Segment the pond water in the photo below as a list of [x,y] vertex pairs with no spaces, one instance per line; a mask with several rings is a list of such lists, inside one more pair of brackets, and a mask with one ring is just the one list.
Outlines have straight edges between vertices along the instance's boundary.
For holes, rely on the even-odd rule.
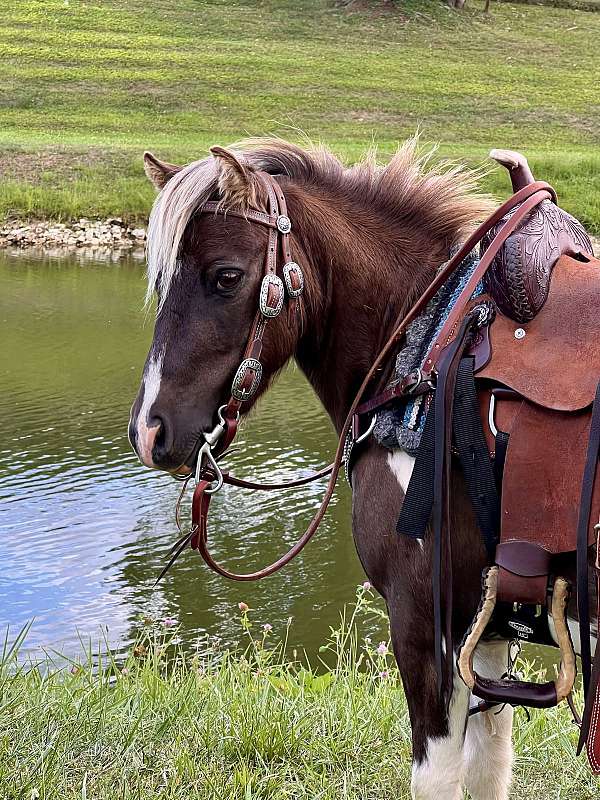
[[[51,648],[71,655],[81,651],[80,641],[108,639],[112,646],[125,647],[136,635],[142,617],[178,620],[186,643],[207,635],[232,643],[239,641],[238,601],[249,603],[256,619],[283,634],[288,617],[294,617],[290,639],[314,654],[338,620],[344,602],[352,602],[356,585],[364,580],[351,537],[349,491],[342,479],[326,519],[312,543],[285,570],[257,584],[235,584],[209,572],[197,554],[187,550],[158,587],[152,586],[176,533],[173,512],[179,486],[171,477],[145,469],[136,461],[127,439],[128,416],[152,331],[152,319],[141,310],[144,287],[143,263],[130,257],[101,263],[80,258],[35,258],[27,254],[0,254],[0,414],[3,422],[0,449],[0,627],[10,626],[11,635],[33,619],[27,646]],[[329,462],[336,443],[332,428],[299,370],[290,367],[270,391],[242,433],[239,452],[230,460],[238,476],[263,478],[279,475],[284,479]],[[225,488],[212,504],[211,527],[214,555],[239,572],[253,569],[273,560],[294,542],[319,504],[324,482],[296,490],[264,495]]]

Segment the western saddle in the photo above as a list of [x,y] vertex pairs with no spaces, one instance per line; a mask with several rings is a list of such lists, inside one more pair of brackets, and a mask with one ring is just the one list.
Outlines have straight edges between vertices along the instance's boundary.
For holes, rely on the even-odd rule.
[[[480,702],[475,712],[503,703],[548,708],[567,698],[574,711],[571,694],[576,676],[576,658],[566,615],[571,595],[570,564],[574,573],[573,599],[578,613],[584,704],[578,753],[586,743],[593,771],[600,773],[600,649],[593,660],[590,643],[590,583],[597,593],[600,564],[596,555],[600,535],[600,261],[594,258],[589,238],[579,222],[556,205],[556,195],[548,184],[535,181],[523,155],[511,151],[492,151],[491,156],[509,169],[515,193],[473,236],[443,270],[445,276],[460,264],[466,253],[481,241],[481,259],[430,347],[422,368],[357,409],[359,415],[371,412],[394,399],[432,391],[423,438],[397,529],[409,535],[425,535],[424,526],[430,518],[434,537],[434,624],[440,690],[451,685],[451,539],[448,513],[450,468],[465,449],[477,465],[469,479],[468,468],[460,458],[470,496],[483,534],[491,565],[484,571],[482,600],[471,626],[459,647],[458,672]],[[480,639],[499,634],[506,638],[558,645],[562,662],[555,680],[540,684],[515,679],[491,679],[475,673],[472,657]],[[422,534],[408,533],[416,515],[423,522]],[[468,380],[473,386],[473,403],[469,406]],[[483,281],[483,294],[473,292]],[[475,408],[467,420],[465,409]]]

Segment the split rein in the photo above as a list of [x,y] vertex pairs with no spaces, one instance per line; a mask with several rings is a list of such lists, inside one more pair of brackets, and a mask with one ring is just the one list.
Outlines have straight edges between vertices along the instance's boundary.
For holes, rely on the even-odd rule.
[[[195,473],[186,477],[176,508],[176,521],[181,532],[180,506],[189,480],[194,478],[195,486],[192,498],[191,526],[172,547],[168,554],[169,560],[157,579],[157,584],[188,545],[199,552],[206,564],[219,575],[237,581],[258,580],[274,573],[290,562],[305,547],[317,530],[331,501],[340,470],[353,445],[366,438],[373,426],[369,425],[365,434],[359,436],[361,415],[369,414],[402,394],[413,394],[419,387],[414,380],[403,381],[400,390],[392,393],[388,390],[361,404],[362,398],[388,357],[398,346],[410,324],[421,312],[454,270],[490,230],[511,211],[517,209],[497,233],[487,249],[476,271],[478,277],[473,289],[509,235],[533,208],[546,199],[556,200],[553,190],[544,182],[532,183],[514,194],[471,234],[458,251],[437,274],[421,297],[395,324],[392,332],[364,379],[349,409],[340,433],[334,461],[316,473],[287,482],[261,483],[240,479],[221,469],[219,462],[229,449],[237,433],[241,408],[256,394],[262,379],[263,367],[260,360],[265,330],[269,320],[281,314],[287,293],[289,316],[299,313],[304,284],[302,268],[292,260],[289,236],[292,228],[284,195],[277,181],[269,173],[261,172],[256,174],[262,182],[268,198],[268,211],[224,211],[218,202],[208,201],[200,212],[238,217],[267,227],[269,233],[257,310],[242,360],[233,379],[230,398],[217,412],[218,422],[214,429],[203,434],[204,440],[198,454]],[[208,519],[211,497],[226,484],[250,490],[273,491],[302,486],[329,475],[329,479],[320,505],[302,536],[285,554],[269,565],[254,572],[241,574],[232,572],[213,559],[208,547]],[[430,387],[435,385],[436,365],[441,352],[457,330],[458,319],[449,319],[434,344],[427,360],[427,376],[423,376]],[[277,274],[279,252],[283,257],[282,278]]]

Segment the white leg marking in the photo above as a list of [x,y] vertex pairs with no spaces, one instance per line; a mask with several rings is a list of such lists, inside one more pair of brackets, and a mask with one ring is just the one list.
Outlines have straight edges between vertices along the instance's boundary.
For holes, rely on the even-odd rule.
[[148,427],[148,416],[151,408],[159,394],[164,356],[164,350],[159,353],[157,358],[153,356],[150,360],[144,378],[144,395],[142,404],[138,416],[137,428],[138,430],[138,447],[141,460],[149,466],[152,462],[152,444],[154,440],[152,433],[155,429]]
[[427,739],[426,757],[420,764],[413,764],[411,789],[413,800],[458,800],[462,799],[463,761],[463,748],[466,716],[468,711],[469,693],[464,683],[455,672],[453,692],[449,713],[449,736]]
[[[512,737],[513,707],[506,706],[499,714],[497,708],[490,711],[477,714],[469,718],[466,732],[464,753],[465,767],[465,785],[474,800],[507,800],[512,776],[512,764],[513,760]],[[475,654],[474,665],[477,672],[486,677],[499,677],[506,669],[507,646],[505,642],[479,643]]]
[[[388,452],[388,464],[393,474],[396,478],[404,494],[406,493],[412,474],[415,462],[415,458],[401,450],[396,450]],[[424,543],[422,539],[416,539],[422,551],[424,549]]]

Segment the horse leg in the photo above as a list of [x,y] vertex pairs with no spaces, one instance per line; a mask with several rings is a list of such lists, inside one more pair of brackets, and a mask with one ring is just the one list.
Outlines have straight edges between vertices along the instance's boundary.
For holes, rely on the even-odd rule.
[[407,610],[404,604],[402,611],[389,606],[392,637],[394,652],[400,671],[409,708],[412,732],[413,758],[411,787],[413,800],[460,800],[463,795],[464,758],[463,749],[469,702],[469,691],[455,672],[452,697],[447,711],[438,694],[434,658],[433,644],[429,636],[417,642],[418,632],[405,630]]
[[[474,800],[507,800],[511,781],[513,756],[512,737],[513,707],[505,705],[502,710],[496,709],[476,714],[469,718],[465,740],[465,785]],[[478,644],[475,656],[475,669],[479,674],[491,677],[500,677],[506,668],[507,644],[500,642]]]
[[[373,446],[358,460],[353,473],[353,530],[358,553],[364,568],[372,583],[385,599],[387,603],[394,654],[400,670],[410,714],[413,750],[412,791],[414,800],[461,800],[464,768],[463,746],[470,692],[456,675],[448,714],[438,692],[434,656],[433,623],[433,607],[431,593],[432,544],[430,539],[422,541],[396,535],[395,528],[410,470],[400,457]],[[479,590],[479,565],[473,581],[475,590]]]

